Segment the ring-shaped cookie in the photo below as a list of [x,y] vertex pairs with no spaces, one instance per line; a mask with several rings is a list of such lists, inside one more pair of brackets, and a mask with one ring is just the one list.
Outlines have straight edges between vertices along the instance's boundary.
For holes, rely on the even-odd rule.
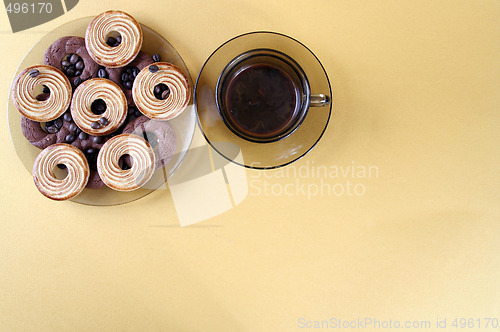
[[[152,119],[159,120],[170,120],[181,114],[188,104],[190,99],[190,87],[188,79],[184,73],[177,67],[169,63],[163,62],[157,62],[141,70],[135,79],[132,90],[133,99],[136,106],[143,114]],[[157,98],[154,93],[154,88],[160,84],[165,84],[169,90],[169,94],[167,98],[162,100]],[[151,67],[155,68],[152,71]]]
[[[45,196],[54,200],[67,200],[79,194],[85,187],[88,181],[90,172],[88,163],[82,151],[71,145],[64,143],[57,143],[45,148],[38,156],[35,161],[33,168],[33,176],[35,184],[40,192]],[[58,164],[64,164],[68,172],[67,176],[63,179],[58,179],[55,175],[54,170]]]
[[[86,47],[88,52],[95,62],[103,66],[111,68],[122,67],[134,60],[141,48],[143,41],[143,35],[141,26],[134,18],[125,12],[112,10],[102,13],[94,18],[87,28],[85,37]],[[107,37],[111,32],[116,32],[120,34],[121,38],[120,44],[116,46],[111,46],[107,44]]]
[[[29,119],[40,122],[44,122],[56,119],[64,113],[70,105],[72,97],[72,88],[69,80],[61,71],[54,67],[43,65],[36,65],[24,69],[16,78],[12,87],[11,95],[15,106],[19,112]],[[43,85],[50,89],[50,94],[47,100],[38,100],[35,94],[35,90],[39,85]]]
[[[116,83],[104,78],[95,78],[82,82],[74,92],[71,107],[71,113],[73,120],[81,130],[89,134],[99,136],[110,134],[120,127],[125,121],[127,114],[127,103],[125,95]],[[106,105],[106,110],[101,114],[95,114],[92,110],[92,103],[99,99],[103,100]],[[105,118],[106,120],[103,125],[101,118]],[[96,123],[100,126],[95,125]]]
[[[131,191],[142,187],[151,177],[155,168],[155,154],[149,143],[145,139],[133,134],[121,134],[110,139],[103,145],[98,155],[97,164],[97,168],[99,175],[105,184],[112,189],[120,191]],[[123,155],[129,155],[132,159],[132,164],[130,169],[124,170],[120,167],[119,160]]]

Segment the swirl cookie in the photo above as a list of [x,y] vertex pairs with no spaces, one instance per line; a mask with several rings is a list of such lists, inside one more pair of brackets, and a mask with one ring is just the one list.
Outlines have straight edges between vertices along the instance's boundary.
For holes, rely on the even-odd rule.
[[159,120],[167,120],[172,119],[179,115],[186,107],[190,99],[190,87],[188,79],[179,68],[169,63],[163,62],[157,62],[141,70],[135,79],[132,90],[133,97],[135,105],[143,114],[152,119]]
[[63,72],[69,79],[73,87],[75,88],[83,81],[96,77],[100,66],[92,59],[87,51],[84,38],[75,36],[67,36],[58,39],[49,46],[44,55],[43,63],[57,68]]
[[[111,68],[122,67],[132,62],[139,52],[141,48],[143,40],[143,33],[140,25],[133,17],[126,13],[121,11],[111,10],[102,13],[94,18],[87,28],[85,37],[86,47],[88,52],[95,62],[103,66]],[[115,43],[111,43],[108,37],[113,33],[119,34],[119,42],[114,38]]]
[[[80,129],[88,134],[101,136],[110,134],[117,130],[125,121],[127,114],[127,102],[124,94],[117,84],[109,80],[102,78],[95,78],[84,82],[74,91],[71,107],[71,116]],[[100,114],[96,114],[92,109],[92,105],[99,101],[104,102],[104,112]]]
[[[121,134],[110,139],[102,147],[97,159],[97,167],[99,175],[105,184],[112,189],[120,191],[131,191],[142,187],[151,177],[155,168],[155,155],[153,150],[148,142],[139,136],[131,134]],[[120,158],[129,155],[132,161],[130,169],[123,169],[120,165]]]
[[90,172],[89,180],[86,187],[92,189],[104,187],[104,184],[98,175],[96,164],[98,152],[102,146],[111,136],[108,135],[104,136],[98,136],[90,135],[84,132],[74,123],[70,113],[68,112],[63,115],[63,125],[56,134],[56,143],[65,143],[70,144],[80,149],[84,154],[89,164]]
[[145,116],[142,116],[128,123],[123,130],[123,133],[131,133],[145,138],[149,142],[155,153],[156,157],[156,168],[160,168],[166,166],[172,158],[176,150],[176,138],[175,131],[169,123],[165,121],[157,121],[149,119]]
[[[138,117],[148,119],[133,106],[128,108],[128,114],[125,123],[117,130],[110,135],[100,136],[90,135],[84,132],[74,123],[70,112],[68,111],[62,116],[55,120],[44,123],[36,122],[21,115],[21,129],[23,134],[30,143],[38,148],[43,149],[55,143],[68,143],[82,150],[87,158],[90,169],[90,177],[88,182],[86,188],[100,188],[105,186],[97,172],[97,156],[102,145],[113,135],[118,135],[132,122]],[[92,111],[96,113],[100,113],[104,111],[97,103],[97,108],[92,106]]]
[[[62,115],[67,109],[71,103],[72,93],[71,85],[67,77],[61,71],[54,67],[43,65],[36,65],[24,69],[16,78],[13,84],[11,93],[14,104],[21,114],[30,119],[35,121],[42,122],[53,120]],[[34,92],[39,85],[50,90],[50,94],[47,99],[37,98]]]
[[[36,159],[33,168],[33,175],[35,184],[40,192],[45,196],[54,200],[67,200],[79,194],[85,187],[89,178],[89,167],[86,159],[83,153],[77,148],[71,145],[62,143],[63,144],[54,144],[48,147],[41,152]],[[61,164],[67,168],[68,172],[67,176],[63,179],[58,179],[54,173],[54,169]]]

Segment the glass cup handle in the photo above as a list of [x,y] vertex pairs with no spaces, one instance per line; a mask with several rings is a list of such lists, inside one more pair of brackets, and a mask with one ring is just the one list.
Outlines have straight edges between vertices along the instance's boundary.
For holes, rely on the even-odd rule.
[[310,96],[310,105],[308,106],[315,107],[320,107],[329,105],[331,101],[330,97],[326,95],[322,94],[315,94]]

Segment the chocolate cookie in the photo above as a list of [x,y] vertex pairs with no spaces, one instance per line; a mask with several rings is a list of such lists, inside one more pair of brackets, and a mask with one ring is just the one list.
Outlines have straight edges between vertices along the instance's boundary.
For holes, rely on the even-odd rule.
[[53,66],[61,70],[69,79],[74,89],[83,81],[96,77],[100,67],[90,56],[87,51],[84,38],[75,36],[67,36],[56,40],[56,41],[49,46],[45,53],[43,63],[47,65]]
[[26,137],[31,144],[41,149],[44,149],[50,145],[56,143],[57,137],[55,133],[51,134],[43,130],[40,122],[34,121],[27,118],[21,115],[21,127],[23,135]]
[[124,92],[126,96],[128,105],[133,105],[132,88],[135,78],[140,71],[144,68],[155,62],[152,56],[144,51],[140,51],[136,58],[130,63],[124,67],[116,68],[107,68],[105,69],[109,76],[108,76],[113,82],[117,83]]
[[[146,139],[150,144],[156,155],[156,168],[160,168],[166,166],[172,158],[176,150],[176,138],[175,131],[167,121],[158,121],[150,119],[144,115],[132,121],[123,129],[123,133],[133,133]],[[125,160],[126,164],[130,167],[128,160]]]

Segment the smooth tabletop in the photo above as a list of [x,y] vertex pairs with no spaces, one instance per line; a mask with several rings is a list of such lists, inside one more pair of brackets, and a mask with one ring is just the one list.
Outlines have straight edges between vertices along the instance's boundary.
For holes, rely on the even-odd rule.
[[[253,331],[354,330],[390,330],[408,323],[425,331],[457,331],[465,318],[470,331],[493,331],[494,319],[500,320],[500,229],[499,188],[500,146],[500,2],[496,0],[380,1],[295,0],[253,1],[151,1],[83,0],[65,14],[49,22],[21,32],[12,33],[5,10],[0,13],[1,62],[0,171],[0,331]],[[210,180],[187,163],[178,171],[191,178],[123,206],[99,207],[48,200],[36,190],[32,178],[19,159],[10,138],[6,108],[11,81],[23,57],[41,37],[58,26],[81,17],[94,16],[108,9],[122,9],[166,38],[182,56],[194,81],[210,53],[230,38],[249,31],[266,30],[284,33],[307,45],[321,61],[332,83],[333,114],[322,140],[308,155],[286,168],[268,171],[227,168],[223,175],[227,185],[210,188]],[[198,130],[193,143],[203,149],[204,141]],[[204,158],[196,150],[187,158]]]

